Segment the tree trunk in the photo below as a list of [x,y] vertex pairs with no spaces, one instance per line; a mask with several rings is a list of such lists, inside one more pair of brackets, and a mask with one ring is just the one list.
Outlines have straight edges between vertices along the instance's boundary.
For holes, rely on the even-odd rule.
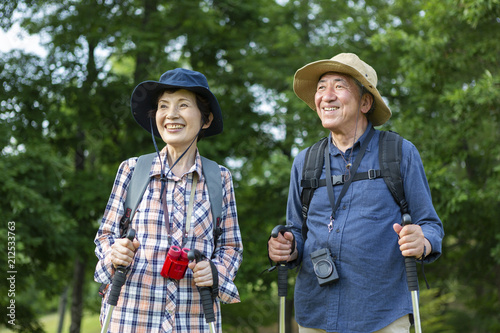
[[[83,308],[83,290],[85,271],[85,261],[77,254],[74,267],[73,276],[73,288],[71,304],[71,324],[69,332],[72,333],[79,333],[81,324]],[[77,140],[77,146],[75,150],[75,164],[76,174],[84,170],[85,162],[84,147],[85,135],[79,126],[76,136]]]
[[[144,42],[148,42],[150,41],[138,40],[133,41],[138,45],[136,60],[135,65],[134,78],[134,82],[137,83],[145,80],[146,79],[152,79],[147,77],[148,73],[148,67],[151,63],[151,53],[157,50],[151,50],[141,44]],[[144,0],[144,12],[141,23],[143,31],[148,31],[152,15],[157,11],[158,4],[158,0]]]
[[83,290],[85,266],[85,262],[78,257],[75,261],[73,276],[73,290],[71,306],[71,324],[69,332],[72,333],[80,333],[83,305]]
[[59,320],[57,333],[62,333],[64,321],[66,307],[67,301],[67,293],[68,289],[66,286],[65,288],[62,294],[61,293],[61,298],[59,306]]
[[500,265],[498,264],[496,264],[495,267],[495,275],[496,279],[495,282],[497,289],[497,295],[499,302],[500,300]]

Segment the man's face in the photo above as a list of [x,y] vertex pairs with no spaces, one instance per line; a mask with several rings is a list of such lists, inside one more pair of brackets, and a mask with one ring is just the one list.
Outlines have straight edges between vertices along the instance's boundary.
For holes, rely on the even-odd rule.
[[360,105],[360,90],[353,79],[349,76],[335,73],[326,73],[319,79],[315,95],[315,100],[316,110],[322,122],[323,127],[333,132],[341,132],[349,129],[356,124],[358,109],[365,113],[370,109]]

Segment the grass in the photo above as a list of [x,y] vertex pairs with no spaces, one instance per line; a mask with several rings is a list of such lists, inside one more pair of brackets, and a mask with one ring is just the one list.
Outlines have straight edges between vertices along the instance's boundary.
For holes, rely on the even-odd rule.
[[[82,320],[81,328],[80,333],[100,333],[101,329],[99,321],[99,314],[92,314],[84,313]],[[47,333],[57,333],[59,322],[59,317],[58,313],[53,313],[44,316],[40,318],[40,322],[41,322],[44,328]],[[62,332],[69,332],[70,321],[70,315],[68,310],[65,315],[63,327]],[[271,326],[259,329],[259,333],[264,333],[277,332],[278,328],[277,324],[271,325]],[[5,326],[0,326],[0,333],[11,333],[11,330],[4,327]],[[292,332],[297,333],[297,328],[296,323],[292,329]]]
[[[99,314],[90,314],[84,313],[82,320],[80,333],[100,333],[101,329],[99,321]],[[59,322],[59,317],[58,313],[53,313],[42,317],[39,319],[47,333],[57,333]],[[62,332],[69,332],[69,327],[71,322],[69,310],[65,315]],[[0,327],[0,333],[8,333],[13,331],[4,327]]]

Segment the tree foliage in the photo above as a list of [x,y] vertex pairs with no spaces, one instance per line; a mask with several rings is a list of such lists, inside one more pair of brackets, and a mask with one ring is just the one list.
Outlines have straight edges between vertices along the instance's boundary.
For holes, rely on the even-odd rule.
[[[266,243],[273,226],[284,223],[290,166],[296,153],[326,135],[315,113],[294,95],[292,87],[294,71],[312,61],[330,58],[340,52],[355,52],[377,70],[380,90],[393,111],[393,118],[382,128],[396,130],[415,144],[422,156],[437,211],[444,223],[446,235],[441,260],[425,269],[434,289],[422,292],[422,313],[426,331],[485,332],[499,330],[500,268],[500,227],[495,223],[500,209],[499,47],[500,5],[498,0],[391,1],[385,0],[343,1],[319,0],[244,1],[225,0],[173,1],[143,0],[79,0],[75,1],[27,0],[0,4],[0,25],[5,30],[18,22],[28,33],[41,35],[48,56],[42,57],[16,50],[2,54],[0,61],[0,130],[1,156],[0,205],[5,221],[16,221],[16,271],[16,281],[17,331],[33,332],[43,330],[36,320],[41,313],[54,310],[54,301],[42,306],[32,298],[55,299],[68,286],[72,286],[72,332],[78,332],[83,307],[94,309],[99,301],[91,276],[96,261],[92,243],[117,167],[122,160],[154,150],[150,136],[133,121],[128,103],[134,86],[144,80],[157,80],[167,69],[186,67],[205,73],[224,113],[224,133],[199,142],[200,153],[230,167],[233,174],[244,246],[244,260],[236,281],[244,302],[223,307],[225,328],[250,331],[275,321],[277,314],[276,277],[274,273],[260,274],[268,265]],[[0,306],[8,305],[7,288],[1,285]],[[0,262],[6,268],[7,252],[3,247]]]
[[[456,316],[472,318],[467,326],[461,326],[464,331],[488,332],[498,330],[500,318],[494,308],[499,306],[500,292],[499,260],[495,257],[500,231],[495,217],[500,211],[499,200],[500,176],[499,172],[500,150],[497,143],[500,138],[500,111],[498,106],[500,78],[498,69],[500,48],[495,40],[500,27],[500,10],[498,2],[482,1],[452,1],[415,3],[411,1],[402,1],[397,4],[407,13],[412,13],[396,27],[392,27],[374,38],[374,48],[397,59],[397,68],[391,69],[390,77],[395,78],[390,98],[399,114],[394,125],[413,141],[421,151],[436,207],[445,225],[446,237],[438,275],[444,284],[461,285],[452,291],[459,300],[467,305],[467,311]],[[457,307],[450,306],[446,311],[459,311]]]

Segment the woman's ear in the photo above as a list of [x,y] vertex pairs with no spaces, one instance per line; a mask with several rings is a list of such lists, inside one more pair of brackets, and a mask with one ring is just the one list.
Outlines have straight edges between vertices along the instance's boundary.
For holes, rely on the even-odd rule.
[[204,129],[209,128],[212,122],[214,117],[213,114],[214,113],[210,113],[208,118],[209,118],[207,122],[201,127]]

